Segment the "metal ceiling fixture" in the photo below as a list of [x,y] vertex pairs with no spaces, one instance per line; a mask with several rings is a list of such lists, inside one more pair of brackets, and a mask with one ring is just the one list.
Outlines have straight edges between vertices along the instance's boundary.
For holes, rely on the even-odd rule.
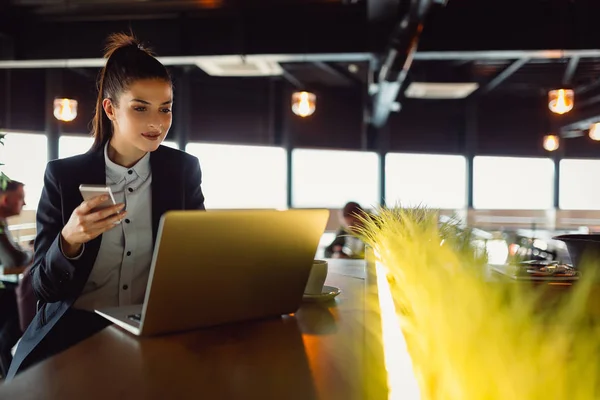
[[389,116],[390,112],[399,110],[398,95],[412,64],[420,36],[423,29],[423,21],[432,5],[433,0],[410,0],[407,12],[397,24],[390,38],[386,51],[383,56],[376,85],[372,91],[373,97],[370,122],[376,129],[385,125]]

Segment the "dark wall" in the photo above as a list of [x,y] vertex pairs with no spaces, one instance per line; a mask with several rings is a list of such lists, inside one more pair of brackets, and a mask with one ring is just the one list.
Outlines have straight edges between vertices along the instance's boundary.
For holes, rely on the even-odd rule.
[[[467,127],[471,124],[476,127],[477,133],[474,146],[477,154],[488,155],[523,156],[537,156],[544,157],[550,155],[542,147],[543,136],[549,133],[557,133],[559,127],[565,123],[566,116],[560,116],[553,114],[548,110],[546,97],[542,96],[538,98],[527,98],[490,95],[479,99],[475,102],[476,121],[468,121],[467,100],[445,100],[441,101],[408,99],[403,100],[401,112],[391,114],[389,122],[389,150],[395,152],[446,153],[460,153],[466,151]],[[594,142],[587,137],[563,139],[560,145],[566,157],[600,157],[600,142]]]
[[428,100],[404,99],[401,112],[390,115],[390,151],[407,152],[458,153],[466,152],[468,127],[471,123],[477,130],[474,146],[478,154],[497,155],[544,155],[541,143],[548,116],[542,102],[538,99],[507,98],[499,97],[483,97],[475,103],[476,117],[474,121],[467,121],[471,117],[467,110],[467,100]]
[[[213,78],[195,69],[190,80],[190,118],[188,140],[246,144],[279,145],[289,142],[292,146],[301,147],[348,149],[361,149],[365,128],[363,122],[364,96],[361,88],[313,88],[317,95],[317,111],[310,118],[301,118],[293,114],[290,109],[292,88],[285,81],[260,78]],[[533,98],[503,97],[488,95],[476,102],[477,119],[473,122],[468,120],[467,100],[447,100],[441,101],[405,99],[401,111],[390,116],[388,128],[389,152],[460,153],[465,152],[468,126],[475,126],[477,130],[475,147],[477,154],[527,156],[548,156],[542,147],[543,134],[556,131],[564,119],[550,114],[545,97]],[[0,71],[0,128],[30,131],[44,131],[46,74],[44,70],[23,70]],[[61,131],[70,134],[87,134],[94,111],[96,68],[77,72],[70,70],[61,72],[62,91],[55,96],[76,98],[79,102],[79,115],[75,121],[61,124]],[[600,157],[600,144],[583,137],[563,141],[561,146],[566,157]],[[178,115],[176,119],[171,134],[177,131]],[[176,77],[174,90],[178,91],[178,81]],[[8,92],[10,103],[6,102]]]
[[600,142],[595,141],[590,139],[586,134],[585,136],[564,140],[561,144],[563,153],[565,157],[574,158],[578,157],[591,158],[596,158],[600,159]]
[[[35,69],[18,69],[14,70],[2,70],[0,74],[0,106],[2,111],[0,118],[0,127],[13,130],[36,131],[44,131],[46,107],[52,108],[52,104],[46,104],[46,71]],[[86,70],[87,77],[75,72],[57,70],[57,76],[62,83],[60,92],[55,93],[54,97],[64,97],[78,99],[78,117],[73,121],[60,123],[61,131],[70,134],[76,133],[85,134],[89,132],[89,122],[93,116],[95,103],[95,70]],[[10,101],[5,102],[7,90]]]
[[492,155],[512,155],[523,156],[530,155],[543,156],[547,154],[542,146],[543,137],[551,127],[551,113],[544,98],[519,98],[502,96],[484,98],[477,103],[479,117],[477,125],[478,129],[477,152],[481,154]]
[[198,80],[193,82],[191,94],[191,107],[189,140],[198,141],[234,142],[249,144],[268,144],[273,143],[272,133],[269,128],[269,81],[265,79],[257,79],[213,78]]
[[5,97],[7,89],[8,91],[10,100],[10,104],[4,106],[9,110],[10,116],[3,127],[14,130],[39,131],[44,131],[45,112],[44,108],[45,98],[45,71],[34,69],[17,69],[10,72],[10,80],[3,86],[1,91]]
[[402,101],[402,110],[398,113],[391,114],[389,122],[389,135],[390,151],[399,152],[458,153],[463,151],[463,139],[465,127],[465,108],[464,101],[445,101],[417,100],[413,99]]
[[353,149],[361,149],[363,126],[363,100],[362,91],[357,89],[329,89],[327,90],[314,90],[317,97],[315,113],[311,117],[304,118],[294,115],[291,110],[291,90],[285,92],[284,99],[284,110],[286,114],[287,128],[293,147],[315,147]]
[[[479,135],[477,149],[478,154],[528,156],[547,156],[551,154],[544,150],[542,146],[544,135],[552,133],[557,134],[560,127],[564,125],[572,115],[566,114],[562,116],[551,113],[548,108],[547,98],[543,96],[536,98],[488,97],[478,104],[479,117],[478,122]],[[600,158],[600,143],[586,137],[562,139],[560,144],[562,156],[571,158],[582,157]]]
[[78,102],[78,117],[73,121],[60,123],[61,131],[68,134],[88,134],[90,131],[90,123],[95,113],[96,91],[95,82],[97,70],[87,69],[79,73],[67,70],[63,71],[62,80],[63,91],[59,97],[76,99]]

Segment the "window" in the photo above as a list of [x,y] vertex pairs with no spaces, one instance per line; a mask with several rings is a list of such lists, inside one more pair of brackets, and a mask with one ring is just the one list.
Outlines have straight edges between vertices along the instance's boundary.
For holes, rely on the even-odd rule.
[[26,203],[25,209],[37,209],[43,186],[44,173],[47,162],[47,139],[45,135],[41,134],[34,134],[10,132],[6,132],[6,136],[4,139],[4,146],[0,146],[0,162],[5,163],[0,168],[9,178],[25,183]]
[[560,163],[559,205],[561,209],[578,210],[600,210],[600,186],[595,183],[600,175],[600,160],[564,159]]
[[464,156],[452,155],[413,154],[388,153],[386,157],[386,191],[385,196],[387,206],[398,204],[405,206],[413,206],[422,205],[430,208],[449,209],[461,209],[467,206],[467,189],[466,160]]
[[349,201],[355,201],[365,208],[377,207],[380,203],[379,185],[379,156],[372,152],[325,150],[295,149],[292,153],[292,185],[293,207],[316,207],[341,208]]
[[551,159],[545,158],[490,157],[486,156],[476,156],[474,160],[473,172],[474,208],[485,209],[508,209],[541,210],[553,208],[554,178],[554,163]]
[[85,153],[90,149],[93,143],[93,138],[90,136],[70,136],[64,135],[59,137],[59,157],[60,159],[69,157]]
[[232,145],[197,143],[189,143],[186,147],[186,151],[199,159],[202,171],[202,188],[206,198],[206,209],[233,208],[269,208],[284,209],[287,205],[287,170],[286,153],[283,148],[275,147]]

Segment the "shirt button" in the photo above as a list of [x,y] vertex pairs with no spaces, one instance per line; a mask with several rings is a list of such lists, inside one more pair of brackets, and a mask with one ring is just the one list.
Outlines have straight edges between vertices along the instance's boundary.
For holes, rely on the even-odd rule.
[[131,251],[127,251],[126,255],[129,256],[132,254]]
[[134,173],[133,172],[132,170],[128,170],[128,174],[130,175]]
[[128,188],[129,193],[130,192],[133,192],[133,188]]
[[126,284],[122,286],[122,288],[123,290],[127,290],[128,288],[128,284],[127,286]]
[[125,219],[125,221],[128,225],[131,221],[129,219]]

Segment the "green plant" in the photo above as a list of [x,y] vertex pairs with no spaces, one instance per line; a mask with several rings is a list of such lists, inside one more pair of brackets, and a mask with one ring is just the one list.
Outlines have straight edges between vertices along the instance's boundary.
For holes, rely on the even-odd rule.
[[[10,179],[4,172],[0,171],[0,188],[1,190],[5,190],[7,185],[10,180]],[[6,135],[5,133],[0,133],[0,145],[5,146],[4,139]],[[4,163],[0,163],[0,167],[6,164],[4,164]]]

